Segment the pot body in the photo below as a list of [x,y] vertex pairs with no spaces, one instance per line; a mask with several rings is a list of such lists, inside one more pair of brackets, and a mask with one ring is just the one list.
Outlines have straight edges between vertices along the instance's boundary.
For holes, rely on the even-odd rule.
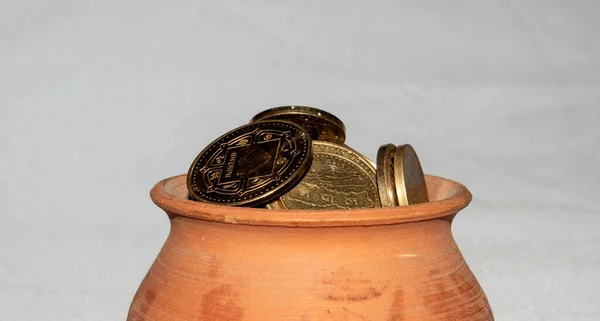
[[[494,320],[484,292],[464,260],[451,234],[451,223],[456,211],[430,219],[385,224],[351,223],[316,226],[311,223],[290,225],[241,224],[236,218],[236,213],[226,214],[239,208],[217,206],[223,213],[220,220],[192,217],[181,215],[183,208],[163,206],[170,215],[171,231],[164,245],[140,286],[133,300],[127,320],[226,320],[230,321],[253,320],[299,320]],[[256,210],[257,214],[268,217],[271,210]],[[364,210],[366,216],[381,209]]]

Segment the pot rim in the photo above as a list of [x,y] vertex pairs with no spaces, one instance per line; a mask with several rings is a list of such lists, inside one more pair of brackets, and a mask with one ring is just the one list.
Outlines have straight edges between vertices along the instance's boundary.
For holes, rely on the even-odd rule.
[[233,224],[268,226],[306,227],[366,226],[395,224],[429,220],[453,215],[468,205],[472,199],[472,195],[466,187],[459,183],[442,177],[431,175],[425,175],[430,195],[431,202],[400,207],[378,208],[370,208],[346,210],[277,210],[261,208],[237,207],[204,203],[188,199],[186,178],[184,174],[167,178],[157,183],[150,192],[151,198],[155,204],[167,212],[170,217],[179,216],[209,221]]

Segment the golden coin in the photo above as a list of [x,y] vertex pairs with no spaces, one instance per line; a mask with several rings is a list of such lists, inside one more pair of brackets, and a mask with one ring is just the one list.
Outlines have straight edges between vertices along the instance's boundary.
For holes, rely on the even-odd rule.
[[295,209],[312,210],[369,208],[380,207],[380,203],[377,188],[375,169],[371,161],[359,153],[346,146],[323,141],[313,140],[313,161],[307,174],[297,186],[274,202],[266,205],[271,209]]
[[345,125],[339,118],[323,110],[306,106],[282,106],[266,110],[254,116],[250,122],[252,122],[269,119],[280,119],[290,121],[300,125],[308,132],[313,140],[327,141],[339,144],[345,143]]
[[235,129],[221,136],[211,143],[196,157],[189,170],[187,178],[187,185],[191,198],[199,201],[216,204],[250,206],[265,204],[278,198],[293,188],[304,176],[308,171],[312,158],[312,141],[307,132],[295,123],[277,120],[270,120],[252,123]]
[[388,207],[399,206],[398,197],[395,184],[394,167],[394,162],[396,147],[393,143],[380,146],[377,155],[376,173],[377,171],[377,185],[382,208],[383,207]]
[[427,188],[423,172],[417,154],[410,144],[397,146],[396,148],[394,160],[394,172],[396,192],[398,197],[398,202],[400,206],[424,203],[429,201]]

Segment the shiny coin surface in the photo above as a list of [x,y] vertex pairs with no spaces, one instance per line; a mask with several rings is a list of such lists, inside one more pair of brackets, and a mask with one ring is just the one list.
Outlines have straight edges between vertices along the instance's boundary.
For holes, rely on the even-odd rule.
[[187,178],[187,185],[191,198],[203,202],[236,206],[258,206],[275,200],[293,188],[308,172],[312,158],[312,141],[307,132],[298,125],[287,121],[269,120],[249,124],[230,131],[214,141],[199,154],[190,167]]
[[287,120],[298,124],[308,132],[313,140],[327,141],[339,144],[344,143],[346,135],[344,123],[334,115],[322,110],[316,108],[304,106],[282,106],[266,110],[254,116],[251,120],[252,122],[269,119],[278,119]]
[[376,160],[377,184],[380,199],[382,207],[391,207],[399,205],[395,183],[394,168],[394,162],[396,147],[394,144],[387,144],[381,146],[378,151]]
[[274,202],[266,205],[271,209],[294,209],[313,210],[370,208],[380,207],[380,203],[377,189],[376,172],[372,162],[359,153],[344,145],[314,140],[313,145],[313,160],[309,171],[304,178],[297,186]]
[[396,192],[398,196],[398,202],[400,206],[424,203],[429,201],[427,188],[423,171],[417,154],[410,144],[397,146],[396,148],[394,160],[394,172]]

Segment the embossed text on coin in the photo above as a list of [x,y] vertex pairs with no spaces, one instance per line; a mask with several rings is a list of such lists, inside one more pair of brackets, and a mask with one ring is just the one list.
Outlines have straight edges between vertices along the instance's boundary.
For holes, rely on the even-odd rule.
[[263,204],[277,198],[294,187],[308,171],[312,157],[312,147],[311,140],[305,130],[291,122],[275,120],[268,120],[245,125],[229,132],[215,140],[199,154],[190,167],[187,179],[190,196],[195,199],[204,202],[231,205],[253,206]]

